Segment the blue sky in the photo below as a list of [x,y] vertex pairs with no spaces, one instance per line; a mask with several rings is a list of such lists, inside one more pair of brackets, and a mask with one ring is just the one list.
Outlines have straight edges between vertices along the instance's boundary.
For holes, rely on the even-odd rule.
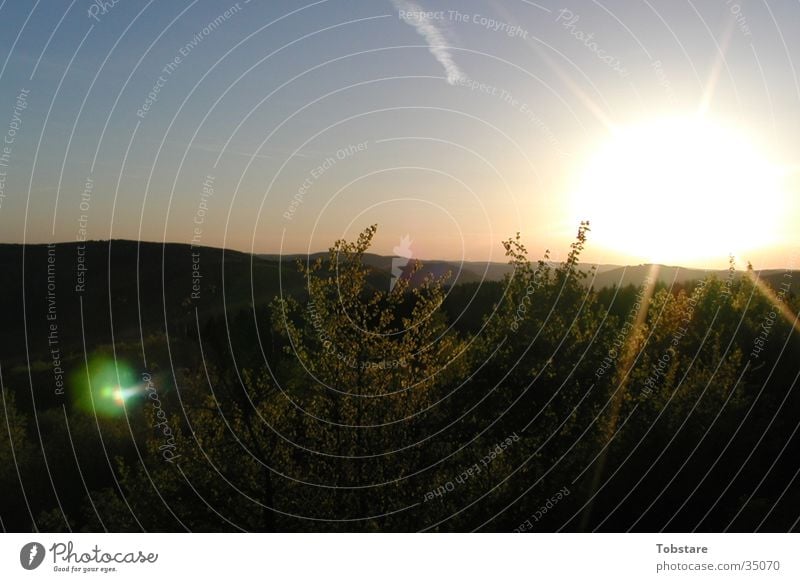
[[[800,55],[800,42],[791,25],[800,17],[798,2],[710,1],[565,2],[321,1],[182,2],[119,0],[115,3],[3,1],[0,11],[0,132],[7,132],[21,90],[29,91],[17,120],[0,210],[0,242],[74,241],[83,214],[90,237],[177,241],[263,252],[320,250],[376,221],[380,227],[375,250],[388,254],[405,233],[414,239],[416,256],[501,260],[500,241],[520,230],[534,253],[566,247],[578,224],[568,205],[571,190],[592,152],[606,141],[612,128],[660,116],[693,113],[705,102],[707,111],[756,140],[768,158],[787,169],[785,198],[780,209],[761,207],[753,194],[753,220],[776,220],[773,245],[748,251],[748,257],[765,266],[787,265],[797,247],[796,167],[800,93],[792,55]],[[636,262],[636,250],[590,246],[590,259],[607,262]],[[81,204],[88,179],[92,184],[89,204]],[[407,16],[418,9],[429,13],[422,17]],[[159,91],[144,111],[150,92]]]

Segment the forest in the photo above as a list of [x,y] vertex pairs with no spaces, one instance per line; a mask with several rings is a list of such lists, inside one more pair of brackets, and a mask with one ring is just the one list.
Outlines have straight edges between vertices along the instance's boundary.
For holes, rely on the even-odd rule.
[[[595,270],[580,261],[592,230],[583,222],[562,261],[531,257],[519,233],[503,243],[509,270],[499,281],[451,283],[452,273],[436,273],[413,261],[393,286],[366,259],[378,226],[369,226],[354,240],[337,240],[326,255],[280,267],[218,250],[202,249],[203,301],[197,301],[197,270],[188,254],[177,260],[158,244],[144,273],[143,252],[135,243],[98,243],[87,250],[87,291],[74,292],[73,247],[61,246],[48,305],[46,248],[5,250],[0,258],[22,274],[6,288],[1,363],[3,428],[0,432],[0,518],[4,531],[544,531],[789,531],[798,529],[800,450],[798,296],[792,270],[765,278],[752,266],[731,264],[728,273],[666,285],[653,274],[642,285],[592,286]],[[62,391],[58,392],[51,345],[53,320],[57,321]]]

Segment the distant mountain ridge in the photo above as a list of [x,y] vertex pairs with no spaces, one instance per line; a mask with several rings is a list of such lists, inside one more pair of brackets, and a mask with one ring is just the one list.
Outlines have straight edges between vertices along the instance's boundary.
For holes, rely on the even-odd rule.
[[[610,287],[641,286],[649,276],[655,277],[656,281],[667,286],[680,285],[712,275],[722,278],[728,277],[728,269],[703,269],[655,264],[643,264],[626,266],[613,264],[584,264],[581,269],[588,273],[587,283],[596,289]],[[417,280],[429,274],[439,277],[451,272],[447,285],[454,285],[487,281],[499,281],[512,272],[511,266],[506,263],[478,261],[420,260],[423,269],[417,276]],[[276,254],[261,254],[255,255],[269,261],[280,261],[293,263],[299,260],[313,262],[319,258],[326,259],[329,252],[317,252],[309,255],[303,254],[280,255]],[[395,257],[368,253],[364,257],[364,263],[388,277]],[[762,280],[769,282],[777,281],[787,271],[782,269],[770,269],[756,272]],[[410,271],[414,262],[413,258],[405,268],[406,272]],[[596,273],[591,273],[592,267]],[[557,262],[550,262],[555,266]],[[737,271],[740,275],[744,271]]]

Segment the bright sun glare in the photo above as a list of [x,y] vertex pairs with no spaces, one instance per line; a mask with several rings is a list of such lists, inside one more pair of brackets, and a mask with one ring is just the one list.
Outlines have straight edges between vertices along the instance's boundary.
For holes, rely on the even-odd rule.
[[775,227],[786,201],[781,189],[780,173],[745,134],[706,119],[685,117],[661,119],[615,130],[610,140],[590,159],[581,176],[573,210],[576,217],[589,219],[592,224],[592,239],[600,247],[629,254],[650,262],[671,263],[725,260],[729,254],[738,255],[764,246],[776,239]]

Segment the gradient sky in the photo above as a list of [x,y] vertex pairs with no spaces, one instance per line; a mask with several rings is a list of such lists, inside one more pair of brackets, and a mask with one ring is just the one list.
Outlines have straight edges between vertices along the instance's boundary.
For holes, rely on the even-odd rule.
[[[102,10],[89,0],[0,3],[0,133],[7,135],[21,91],[27,89],[26,108],[19,109],[0,210],[0,242],[75,241],[84,214],[89,239],[117,238],[185,242],[259,252],[321,251],[339,237],[351,238],[370,223],[380,224],[374,251],[390,255],[405,233],[413,240],[414,257],[502,261],[501,241],[519,230],[535,258],[549,247],[558,259],[578,228],[570,207],[570,191],[591,153],[608,138],[610,128],[661,116],[691,114],[706,100],[708,112],[752,137],[772,162],[786,167],[785,200],[779,208],[764,208],[755,192],[747,215],[774,223],[774,244],[746,254],[757,267],[795,266],[800,245],[797,167],[800,126],[800,84],[791,55],[800,55],[800,3],[793,1],[714,1],[528,2],[332,0],[309,3],[281,1],[195,2],[120,0]],[[641,262],[636,249],[602,248],[589,240],[588,260],[618,263]],[[643,194],[641,220],[658,218],[657,203]],[[418,21],[400,16],[415,5],[438,15]],[[727,256],[703,258],[704,266],[724,267]],[[144,101],[160,82],[157,99],[143,112]],[[87,180],[91,181],[91,198],[80,208]],[[171,71],[163,71],[178,55],[182,60]]]

